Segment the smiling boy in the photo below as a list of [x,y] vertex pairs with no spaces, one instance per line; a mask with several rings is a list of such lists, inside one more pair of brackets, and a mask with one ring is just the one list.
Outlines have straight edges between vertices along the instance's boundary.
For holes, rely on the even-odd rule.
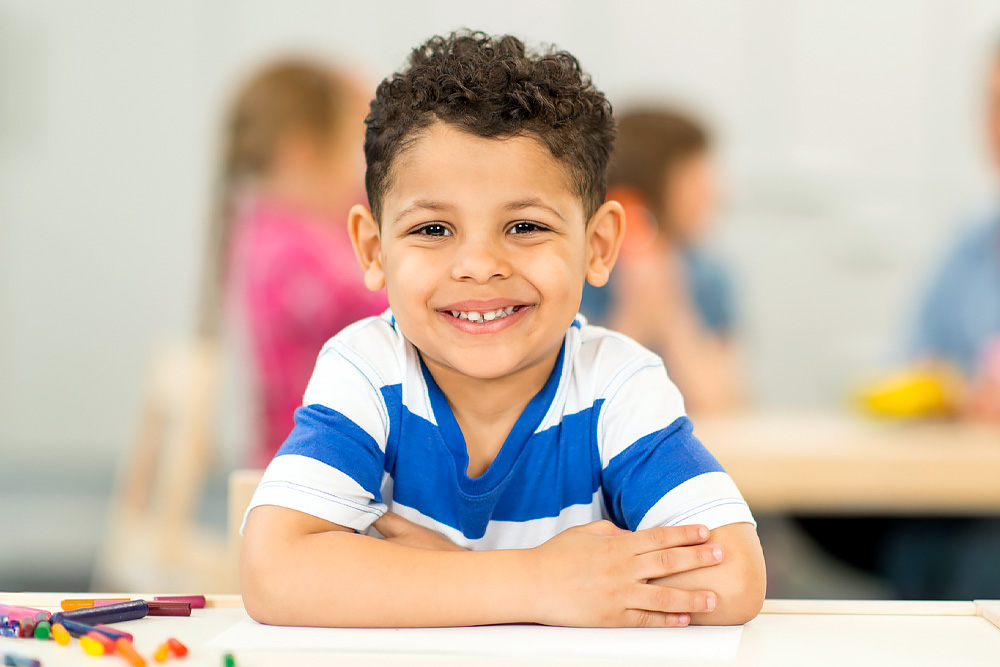
[[386,288],[391,311],[350,326],[325,344],[291,434],[266,471],[246,516],[241,573],[244,601],[250,615],[263,623],[344,626],[433,626],[525,622],[580,626],[666,626],[743,623],[757,615],[764,596],[763,559],[749,510],[729,477],[693,435],[680,398],[657,357],[625,337],[588,324],[577,315],[584,283],[604,284],[616,259],[626,223],[619,203],[605,200],[605,168],[613,145],[614,123],[609,104],[567,52],[528,53],[517,39],[464,32],[432,39],[412,52],[408,68],[381,83],[366,123],[366,181],[371,209],[355,206],[348,227],[369,289]]

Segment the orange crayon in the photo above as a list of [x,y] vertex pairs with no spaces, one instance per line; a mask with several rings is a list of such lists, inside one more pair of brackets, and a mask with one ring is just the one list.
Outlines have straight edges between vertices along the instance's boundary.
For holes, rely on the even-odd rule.
[[187,647],[175,638],[171,637],[167,641],[166,643],[173,654],[177,657],[183,657],[187,655],[188,651]]
[[65,611],[69,611],[82,608],[94,607],[96,603],[107,604],[131,600],[128,598],[105,598],[101,599],[65,599],[60,602],[61,608]]
[[69,644],[71,640],[71,634],[59,623],[52,624],[52,634],[55,641],[59,644],[65,646]]
[[118,652],[134,667],[145,667],[146,662],[135,650],[131,642],[123,638],[119,638],[115,643]]

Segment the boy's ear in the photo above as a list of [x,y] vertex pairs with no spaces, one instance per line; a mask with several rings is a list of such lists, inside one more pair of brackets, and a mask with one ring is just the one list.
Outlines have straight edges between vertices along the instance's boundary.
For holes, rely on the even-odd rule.
[[619,202],[612,200],[605,202],[590,219],[587,230],[588,260],[586,279],[592,286],[601,287],[607,283],[610,273],[617,259],[624,236],[626,223],[623,207]]
[[361,205],[354,205],[350,211],[348,219],[348,230],[355,253],[363,272],[365,286],[372,291],[378,291],[385,286],[384,274],[382,262],[380,231],[379,226],[368,208]]

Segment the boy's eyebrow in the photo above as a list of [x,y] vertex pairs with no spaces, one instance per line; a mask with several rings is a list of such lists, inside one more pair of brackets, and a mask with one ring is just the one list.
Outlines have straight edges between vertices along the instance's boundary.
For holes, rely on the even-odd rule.
[[565,221],[564,217],[554,208],[545,203],[540,199],[532,197],[522,199],[514,200],[506,203],[502,209],[506,211],[513,211],[531,207],[543,209],[555,215],[561,220]]
[[413,202],[407,206],[392,220],[392,224],[394,224],[407,215],[416,210],[421,209],[435,211],[443,211],[452,209],[453,207],[447,203],[435,200],[430,200],[420,199]]

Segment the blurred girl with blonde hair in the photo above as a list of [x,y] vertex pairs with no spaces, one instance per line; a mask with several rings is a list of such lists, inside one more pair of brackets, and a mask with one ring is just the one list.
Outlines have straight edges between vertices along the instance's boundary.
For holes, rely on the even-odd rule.
[[244,317],[255,371],[258,440],[253,463],[262,466],[270,460],[292,428],[294,411],[299,405],[322,344],[348,323],[381,312],[388,306],[384,292],[366,291],[345,227],[350,206],[364,201],[362,148],[368,95],[354,79],[319,62],[289,59],[264,66],[238,90],[226,115],[211,242],[215,270],[206,284],[202,313],[202,328],[207,334],[219,329],[221,302],[230,299]]

